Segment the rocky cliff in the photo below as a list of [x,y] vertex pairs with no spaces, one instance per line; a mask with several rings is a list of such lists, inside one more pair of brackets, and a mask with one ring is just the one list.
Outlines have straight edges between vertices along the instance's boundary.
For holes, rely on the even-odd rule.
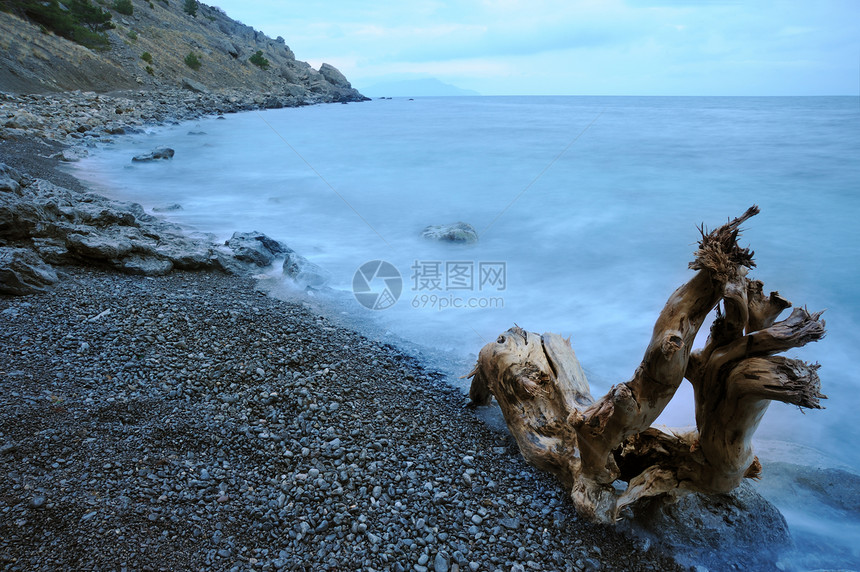
[[106,31],[109,44],[105,49],[89,49],[57,35],[27,18],[23,10],[0,11],[0,91],[23,94],[73,90],[104,92],[119,90],[160,90],[178,87],[197,90],[239,89],[311,103],[363,100],[362,96],[335,67],[325,64],[317,71],[305,62],[297,60],[283,38],[272,39],[248,26],[232,20],[220,9],[198,3],[195,15],[187,14],[180,0],[131,0],[132,14],[121,14],[115,10],[116,3],[105,2],[99,7],[112,13],[113,29]]

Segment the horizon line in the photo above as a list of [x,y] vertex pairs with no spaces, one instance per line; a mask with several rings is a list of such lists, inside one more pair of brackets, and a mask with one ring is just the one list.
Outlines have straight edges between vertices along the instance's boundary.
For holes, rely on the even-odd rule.
[[[765,95],[759,94],[728,95],[724,94],[621,94],[499,94],[465,93],[467,94],[394,95],[390,98],[419,97],[722,97],[726,98],[733,97],[742,97],[746,98],[757,97],[766,98],[811,97],[860,97],[860,93],[850,94],[772,94]],[[361,93],[362,88],[354,87]],[[375,97],[388,97],[380,95]]]

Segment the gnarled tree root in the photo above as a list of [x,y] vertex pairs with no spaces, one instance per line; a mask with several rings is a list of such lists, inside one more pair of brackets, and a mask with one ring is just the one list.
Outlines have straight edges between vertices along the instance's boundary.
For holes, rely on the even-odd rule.
[[[816,366],[775,354],[825,337],[821,317],[798,307],[785,320],[776,321],[781,312],[792,305],[775,291],[765,298],[762,283],[745,277],[754,264],[751,250],[737,246],[740,225],[759,211],[753,206],[743,215],[707,234],[703,229],[695,260],[689,264],[696,274],[672,294],[657,319],[645,356],[630,380],[612,387],[602,399],[593,400],[587,380],[569,341],[554,333],[537,334],[515,327],[501,334],[496,342],[483,347],[472,375],[470,396],[474,405],[485,405],[494,396],[525,460],[557,476],[568,490],[579,513],[594,522],[614,523],[625,508],[644,498],[661,497],[670,500],[690,492],[721,493],[732,491],[744,477],[756,477],[761,469],[752,451],[751,438],[771,400],[776,400],[807,408],[820,408],[821,390]],[[650,427],[674,395],[685,376],[694,386],[697,430],[689,433],[665,433]],[[718,312],[705,347],[693,352],[692,343],[710,311]],[[627,489],[620,493],[612,483],[627,481]]]

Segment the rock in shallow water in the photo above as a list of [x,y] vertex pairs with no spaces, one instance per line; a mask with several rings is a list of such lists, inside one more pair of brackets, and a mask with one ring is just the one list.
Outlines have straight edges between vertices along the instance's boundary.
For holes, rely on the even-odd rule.
[[643,536],[673,556],[680,565],[704,565],[714,570],[733,569],[765,569],[774,565],[780,554],[791,549],[793,544],[786,521],[777,508],[766,500],[747,482],[743,483],[731,493],[714,495],[690,494],[680,499],[677,503],[661,506],[659,501],[643,506],[632,522],[624,521],[623,528],[634,535]]
[[330,280],[330,276],[329,272],[317,265],[311,262],[304,257],[294,252],[287,253],[283,266],[283,274],[294,280],[301,288],[319,288],[323,286]]
[[247,232],[248,233],[235,232],[225,245],[231,249],[236,259],[244,262],[248,262],[261,267],[270,266],[277,255],[292,253],[291,249],[285,245],[257,231]]
[[159,147],[147,154],[137,155],[132,158],[132,162],[147,162],[159,160],[167,160],[172,159],[175,153],[173,149],[166,147]]
[[168,205],[156,206],[152,208],[153,212],[170,212],[179,211],[183,210],[182,204],[174,203]]
[[61,161],[66,162],[77,162],[81,160],[79,159],[86,158],[89,154],[86,149],[79,147],[72,147],[62,151],[58,157]]
[[461,222],[445,225],[435,225],[426,227],[421,233],[424,238],[446,242],[461,243],[466,244],[473,243],[478,241],[478,235],[476,230],[470,224]]

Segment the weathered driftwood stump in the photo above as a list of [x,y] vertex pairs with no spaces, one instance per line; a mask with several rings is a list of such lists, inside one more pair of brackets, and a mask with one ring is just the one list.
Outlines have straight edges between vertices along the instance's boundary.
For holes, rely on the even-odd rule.
[[[774,354],[821,339],[826,334],[821,316],[797,307],[786,320],[776,321],[781,312],[792,305],[775,291],[764,297],[762,283],[745,277],[754,264],[751,251],[737,245],[740,224],[759,212],[756,206],[709,234],[701,229],[702,238],[690,268],[697,273],[673,293],[658,318],[642,362],[629,381],[613,386],[606,395],[595,401],[590,394],[588,382],[569,341],[554,333],[535,334],[514,326],[482,349],[472,376],[470,395],[473,405],[486,405],[495,397],[526,461],[557,476],[570,493],[579,514],[595,522],[614,523],[624,508],[648,497],[663,497],[668,502],[690,492],[727,493],[739,485],[744,477],[757,477],[761,468],[751,448],[751,438],[771,400],[776,400],[808,408],[820,408],[818,366]],[[684,377],[694,386],[697,431],[667,433],[650,427],[674,395]],[[717,309],[706,346],[694,352],[691,345],[709,313]]]

